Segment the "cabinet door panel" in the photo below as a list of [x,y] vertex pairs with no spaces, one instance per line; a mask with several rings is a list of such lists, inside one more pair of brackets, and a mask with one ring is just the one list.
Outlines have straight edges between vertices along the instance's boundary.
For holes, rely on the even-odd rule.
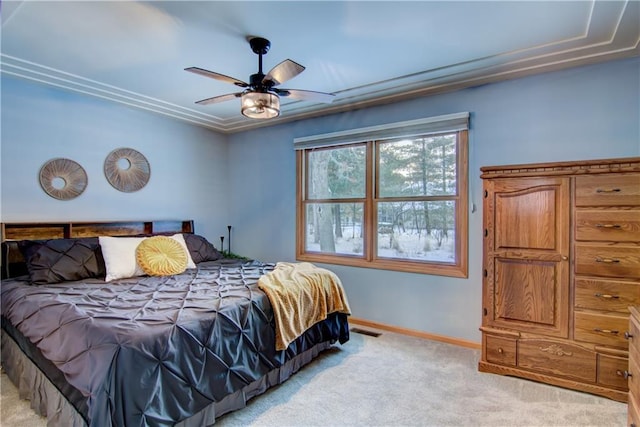
[[541,188],[529,188],[496,194],[495,209],[495,249],[555,250],[558,244],[555,226],[557,221],[556,217],[557,211],[554,207],[556,203],[557,192],[555,187],[546,186]]
[[556,311],[553,299],[556,294],[555,269],[555,263],[547,262],[536,262],[514,259],[496,259],[495,279],[496,319],[525,322],[545,326],[554,326],[556,322]]
[[487,184],[485,202],[485,250],[488,261],[485,265],[485,324],[496,327],[509,328],[566,338],[569,333],[569,216],[570,212],[569,179],[561,177],[545,177],[547,178],[499,179]]

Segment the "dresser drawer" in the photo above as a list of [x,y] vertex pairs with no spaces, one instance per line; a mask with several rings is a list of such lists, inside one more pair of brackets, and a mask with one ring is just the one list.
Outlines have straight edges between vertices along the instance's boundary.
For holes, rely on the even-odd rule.
[[517,363],[518,367],[556,376],[565,377],[591,382],[596,382],[596,353],[574,344],[566,342],[561,342],[542,339],[519,339],[517,349]]
[[589,210],[578,209],[575,214],[575,228],[576,240],[581,241],[605,241],[628,242],[640,242],[640,210],[636,209],[627,210],[621,209]]
[[[627,386],[630,391],[635,394],[636,398],[640,397],[640,368],[638,367],[638,363],[633,359],[635,358],[630,358],[628,368],[628,382]],[[636,403],[640,403],[637,401],[636,399]]]
[[636,396],[631,390],[629,394],[628,405],[629,403],[628,410],[628,420],[627,425],[633,427],[640,427],[640,416],[638,396]]
[[577,277],[575,281],[575,307],[579,308],[606,311],[618,312],[628,315],[629,312],[628,307],[634,305],[640,305],[640,283],[628,282],[604,279],[586,278],[581,278]]
[[623,390],[628,390],[628,381],[624,374],[628,369],[628,359],[623,357],[618,357],[601,354],[598,355],[597,382],[602,385],[617,388]]
[[625,332],[627,332],[629,327],[629,317],[622,315],[613,315],[600,313],[576,311],[574,317],[574,339],[597,344],[624,348],[628,348],[628,342],[625,336]]
[[576,177],[575,206],[636,206],[640,205],[640,174],[629,174],[627,175],[617,174],[605,175],[586,175]]
[[516,366],[516,340],[508,338],[498,337],[487,335],[486,338],[486,358],[487,362],[512,366]]
[[636,245],[625,245],[576,243],[575,248],[575,270],[577,274],[581,274],[614,277],[640,278],[640,246]]
[[[640,326],[636,317],[632,315],[630,316],[629,329],[628,328],[629,334],[628,342],[629,348],[629,352],[630,358],[636,358],[636,362],[640,355]],[[638,391],[638,397],[640,397],[640,388]],[[631,309],[635,311],[635,308]]]

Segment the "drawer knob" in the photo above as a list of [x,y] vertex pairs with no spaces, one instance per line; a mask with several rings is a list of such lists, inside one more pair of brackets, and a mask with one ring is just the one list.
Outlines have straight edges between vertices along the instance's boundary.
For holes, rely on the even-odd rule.
[[599,298],[608,299],[619,299],[619,297],[620,296],[607,294],[595,293],[594,296]]
[[609,258],[597,258],[596,257],[595,262],[601,263],[605,263],[609,264],[614,263],[619,263],[620,261],[619,259]]
[[503,348],[499,347],[497,351],[499,352],[497,353],[503,354],[504,352]]
[[611,189],[596,189],[596,193],[612,193],[619,192],[622,190],[619,188],[613,188]]
[[625,331],[624,335],[625,339],[627,339],[628,340],[633,338],[633,333],[632,335],[629,331]]
[[623,377],[626,379],[627,379],[633,376],[631,372],[625,370],[623,373]]
[[622,226],[618,224],[596,224],[596,228],[614,229],[618,229],[622,228]]
[[616,335],[620,332],[617,330],[613,330],[597,328],[595,328],[592,330],[599,333],[603,333]]

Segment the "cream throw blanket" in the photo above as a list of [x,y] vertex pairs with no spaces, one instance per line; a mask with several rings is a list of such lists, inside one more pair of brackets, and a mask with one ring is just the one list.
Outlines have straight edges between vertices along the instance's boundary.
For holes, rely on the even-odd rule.
[[293,341],[312,325],[327,318],[328,313],[338,312],[350,315],[350,308],[340,280],[335,273],[306,262],[298,263],[278,262],[274,270],[262,276],[258,281],[258,285],[267,295],[273,307],[275,320],[276,350],[284,350]]

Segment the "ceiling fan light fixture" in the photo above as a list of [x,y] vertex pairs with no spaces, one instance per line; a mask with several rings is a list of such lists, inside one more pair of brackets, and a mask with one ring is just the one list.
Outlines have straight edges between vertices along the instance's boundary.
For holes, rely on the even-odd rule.
[[197,67],[189,67],[184,70],[197,74],[235,85],[245,89],[245,91],[216,96],[196,101],[196,104],[205,105],[241,98],[241,113],[248,118],[261,119],[270,119],[280,116],[280,97],[289,97],[300,100],[307,100],[317,102],[330,103],[336,94],[304,90],[275,88],[282,83],[291,79],[304,71],[305,67],[289,59],[283,61],[271,69],[267,74],[263,74],[262,57],[268,52],[270,45],[269,40],[259,37],[249,37],[249,43],[254,53],[258,55],[258,71],[250,76],[250,83],[222,74]]
[[256,119],[268,119],[278,117],[280,113],[280,103],[278,95],[273,92],[267,91],[263,92],[253,91],[245,91],[241,97],[241,111],[244,116]]

